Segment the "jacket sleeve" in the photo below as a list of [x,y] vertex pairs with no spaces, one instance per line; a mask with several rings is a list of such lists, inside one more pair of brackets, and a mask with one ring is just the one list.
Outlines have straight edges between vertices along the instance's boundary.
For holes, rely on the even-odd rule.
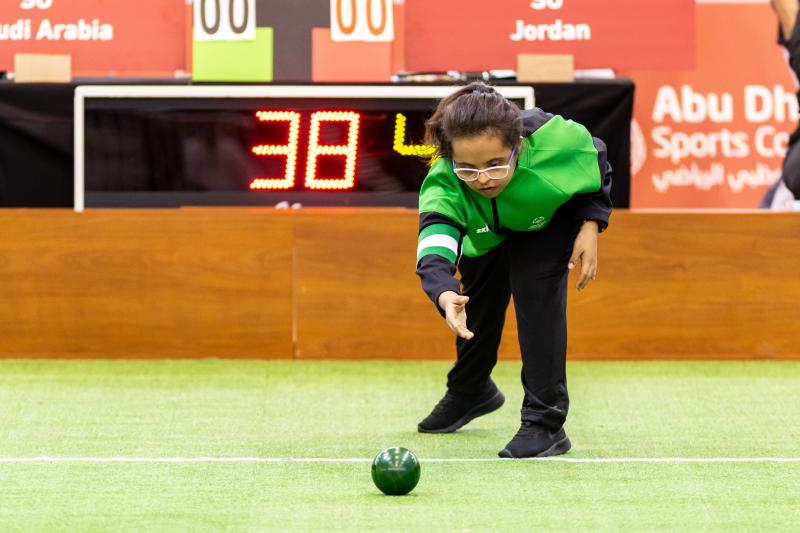
[[597,222],[601,232],[607,228],[612,209],[611,193],[612,179],[612,169],[607,160],[607,148],[604,142],[597,138],[593,138],[593,143],[598,155],[598,162],[600,174],[600,187],[596,192],[588,193],[583,193],[575,195],[575,200],[577,204],[576,216],[581,220],[592,220]]
[[451,291],[461,294],[461,283],[454,277],[461,252],[461,245],[465,229],[455,221],[444,215],[434,212],[421,212],[420,217],[416,273],[420,277],[423,290],[435,305],[440,314],[444,317],[444,311],[439,307],[438,298],[443,292]]

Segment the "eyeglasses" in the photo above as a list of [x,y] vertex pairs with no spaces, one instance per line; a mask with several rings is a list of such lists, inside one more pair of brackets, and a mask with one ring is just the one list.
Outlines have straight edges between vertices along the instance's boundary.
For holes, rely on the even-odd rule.
[[457,177],[463,181],[470,182],[477,180],[480,174],[484,174],[488,178],[492,180],[500,180],[507,177],[511,166],[511,162],[514,157],[517,148],[515,146],[510,155],[508,161],[505,165],[490,167],[484,169],[466,168],[456,168],[454,160],[452,163],[453,170]]

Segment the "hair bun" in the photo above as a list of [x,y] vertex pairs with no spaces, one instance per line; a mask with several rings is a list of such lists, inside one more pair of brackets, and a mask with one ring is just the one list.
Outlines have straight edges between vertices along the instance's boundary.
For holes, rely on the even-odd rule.
[[494,88],[490,86],[481,83],[472,89],[472,94],[479,94],[484,95],[493,94],[496,92]]

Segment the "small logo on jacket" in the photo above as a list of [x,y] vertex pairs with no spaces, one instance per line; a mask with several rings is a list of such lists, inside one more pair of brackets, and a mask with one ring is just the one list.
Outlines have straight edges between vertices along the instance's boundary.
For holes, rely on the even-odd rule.
[[476,234],[487,233],[491,232],[490,231],[487,224],[484,227],[476,229]]
[[545,217],[540,216],[533,219],[528,229],[531,230],[536,230],[541,228],[544,227],[547,221]]

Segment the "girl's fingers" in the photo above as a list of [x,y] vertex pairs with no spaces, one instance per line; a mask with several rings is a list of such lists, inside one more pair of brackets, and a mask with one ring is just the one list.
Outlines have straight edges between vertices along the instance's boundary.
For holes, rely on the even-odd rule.
[[596,278],[596,264],[589,264],[587,263],[582,270],[581,275],[577,284],[577,288],[579,291],[584,289],[588,284],[588,283]]
[[475,335],[464,326],[463,325],[459,325],[458,327],[457,334],[461,337],[468,340],[472,338]]

